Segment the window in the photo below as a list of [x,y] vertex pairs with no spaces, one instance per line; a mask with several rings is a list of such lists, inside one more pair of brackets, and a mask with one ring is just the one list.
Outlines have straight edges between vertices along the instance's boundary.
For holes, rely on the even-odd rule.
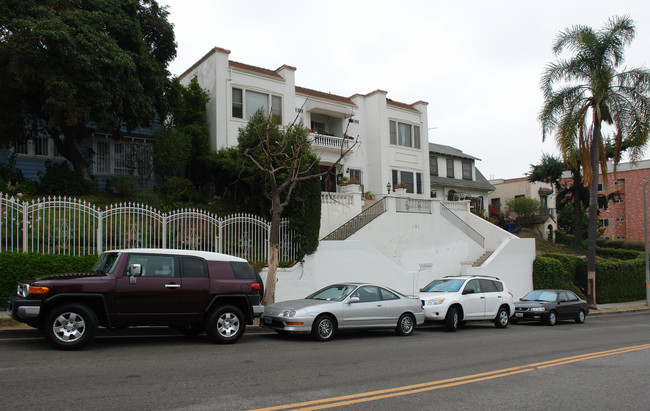
[[500,198],[495,198],[491,199],[491,206],[495,209],[500,212]]
[[56,157],[60,157],[60,155],[56,149],[54,142],[47,134],[39,133],[25,141],[17,143],[13,146],[14,152],[17,154],[31,156],[50,157],[48,158]]
[[390,119],[389,124],[390,144],[408,147],[421,148],[420,135],[420,127],[405,123],[398,122]]
[[382,300],[398,300],[399,298],[399,296],[392,292],[388,290],[381,288],[380,289]]
[[429,159],[430,171],[430,175],[434,176],[438,176],[438,160],[437,156],[430,156]]
[[96,132],[93,143],[93,174],[98,175],[102,174],[127,175],[141,176],[146,178],[150,177],[153,171],[153,148],[151,140],[147,140],[138,138],[129,138],[116,141],[104,134],[97,134]]
[[540,202],[546,209],[548,206],[548,197],[544,195],[545,196],[540,196]]
[[454,160],[450,158],[447,158],[446,161],[447,173],[447,177],[450,178],[454,178]]
[[171,278],[176,277],[174,267],[174,256],[157,255],[135,254],[130,254],[127,266],[127,276],[131,276],[130,269],[132,264],[141,264],[141,277],[169,277]]
[[524,198],[526,196],[524,195],[515,195],[514,198],[516,199],[520,198]]
[[361,170],[357,169],[354,169],[350,168],[349,170],[350,180],[356,179],[357,180],[361,183],[362,181],[361,174]]
[[601,219],[600,221],[603,227],[609,227],[610,224],[610,220],[608,219]]
[[604,188],[603,183],[599,183],[598,186],[598,190],[599,192],[604,190],[602,189]]
[[472,180],[472,162],[469,160],[463,160],[462,163],[462,169],[463,179],[466,180]]
[[350,297],[358,297],[360,302],[371,302],[380,301],[380,296],[379,292],[378,287],[374,286],[363,286],[356,290]]
[[625,218],[616,218],[616,221],[619,222],[624,222],[625,220]]
[[603,196],[598,198],[598,208],[601,209],[605,209],[605,210],[609,208],[609,202],[606,197]]
[[614,199],[614,203],[624,203],[624,199],[621,197],[619,196]]
[[480,286],[481,290],[481,292],[495,292],[497,291],[496,286],[495,286],[493,281],[484,279],[479,279]]
[[423,194],[423,186],[422,173],[417,173],[406,171],[396,170],[392,170],[393,186],[401,182],[406,182],[407,184],[406,193],[412,193]]
[[615,185],[623,185],[625,184],[625,180],[623,179],[618,179],[615,183]]
[[208,276],[207,267],[205,262],[203,259],[195,257],[182,257],[183,271],[183,277],[188,278],[207,278]]
[[43,134],[40,134],[32,138],[33,143],[34,147],[34,155],[41,156],[49,156],[49,137]]
[[257,110],[261,108],[265,113],[270,114],[274,117],[278,124],[282,124],[282,97],[277,95],[272,95],[264,93],[232,87],[232,117],[244,119],[244,113],[246,121],[254,115]]
[[230,262],[230,265],[236,278],[241,279],[256,279],[255,274],[250,266],[247,262]]
[[238,88],[232,88],[232,117],[239,118],[243,118],[243,97],[242,90]]

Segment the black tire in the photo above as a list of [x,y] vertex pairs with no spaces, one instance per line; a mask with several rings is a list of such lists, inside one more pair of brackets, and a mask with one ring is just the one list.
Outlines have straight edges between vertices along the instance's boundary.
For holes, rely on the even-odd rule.
[[509,320],[509,311],[504,307],[500,307],[496,317],[495,316],[494,323],[497,328],[505,328],[508,326]]
[[452,331],[453,332],[457,330],[459,326],[460,322],[459,318],[458,309],[455,307],[450,307],[446,315],[445,320],[445,325],[448,331]]
[[580,310],[575,320],[575,322],[579,324],[583,324],[585,321],[586,317],[585,312],[584,310]]
[[234,343],[242,337],[245,331],[246,325],[245,317],[239,308],[234,306],[226,305],[217,308],[209,314],[205,326],[206,333],[211,341],[222,344],[229,344]]
[[316,318],[312,326],[311,334],[312,338],[318,341],[328,341],[332,339],[334,335],[336,328],[335,322],[333,318],[329,315],[324,314]]
[[54,347],[61,350],[76,350],[80,349],[90,342],[95,336],[98,325],[97,317],[93,310],[84,304],[66,304],[54,308],[47,313],[41,329],[47,341]]
[[555,311],[550,311],[545,321],[548,326],[554,326],[557,322],[557,316]]
[[398,321],[396,329],[396,333],[401,336],[408,336],[412,334],[414,330],[415,326],[415,319],[412,314],[407,313],[403,313],[400,317]]

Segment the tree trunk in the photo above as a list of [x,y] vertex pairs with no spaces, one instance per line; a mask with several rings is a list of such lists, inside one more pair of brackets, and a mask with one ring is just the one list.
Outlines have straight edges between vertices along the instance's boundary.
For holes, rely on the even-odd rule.
[[280,204],[280,200],[279,193],[276,187],[272,185],[272,196],[271,200],[272,204],[271,211],[271,227],[269,235],[269,263],[264,295],[262,305],[267,305],[275,303],[275,290],[277,279],[277,271],[279,264],[279,238],[281,217],[283,208]]
[[596,250],[596,241],[598,217],[598,199],[599,169],[599,163],[600,123],[595,120],[591,146],[591,154],[592,180],[590,188],[589,214],[588,237],[587,264],[587,303],[589,307],[596,308],[596,272],[595,268]]
[[578,249],[582,248],[583,234],[582,203],[582,181],[579,166],[576,170],[572,170],[573,178],[573,201],[574,211],[573,234],[574,236],[572,246],[573,248]]
[[88,161],[86,161],[76,145],[75,141],[74,128],[70,127],[65,129],[64,134],[51,134],[55,145],[60,154],[70,162],[75,170],[79,172],[85,180],[90,180],[91,178]]

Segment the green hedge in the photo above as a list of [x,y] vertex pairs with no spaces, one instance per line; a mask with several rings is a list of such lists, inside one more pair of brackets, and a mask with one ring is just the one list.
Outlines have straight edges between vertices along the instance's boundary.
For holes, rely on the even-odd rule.
[[533,287],[536,289],[566,289],[574,292],[583,298],[585,297],[581,289],[577,287],[574,281],[574,273],[579,267],[578,261],[572,259],[563,257],[573,257],[568,255],[556,254],[546,254],[538,256],[534,261],[533,266]]
[[0,307],[5,308],[8,297],[16,295],[17,284],[23,280],[56,274],[75,272],[82,272],[90,270],[98,258],[96,255],[82,256],[46,255],[30,253],[20,253],[2,252],[0,256]]
[[[622,259],[596,262],[596,295],[597,303],[601,304],[640,300],[645,299],[645,265],[644,254],[636,252],[636,259]],[[535,288],[564,288],[572,290],[583,297],[586,292],[587,280],[587,266],[585,258],[571,255],[547,253],[538,255],[533,265],[533,283]],[[548,262],[549,259],[557,261],[559,265]],[[603,256],[600,249],[599,256]]]
[[597,239],[597,246],[601,247],[610,248],[615,248],[619,249],[632,250],[644,252],[645,250],[645,244],[642,242],[636,242],[617,240]]
[[640,253],[639,251],[617,248],[613,248],[597,247],[596,252],[597,256],[603,258],[607,259],[626,260],[632,260],[638,258]]

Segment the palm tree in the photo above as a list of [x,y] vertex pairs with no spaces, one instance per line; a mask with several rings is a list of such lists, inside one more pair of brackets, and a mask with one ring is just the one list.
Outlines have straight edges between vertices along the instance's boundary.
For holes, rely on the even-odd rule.
[[[625,47],[630,44],[635,35],[635,25],[629,16],[619,17],[614,16],[607,21],[604,28],[596,31],[589,27],[578,25],[566,29],[558,35],[553,47],[557,59],[546,67],[541,80],[541,86],[545,101],[539,117],[542,127],[543,139],[554,133],[556,141],[565,161],[569,160],[571,153],[578,153],[586,186],[590,187],[587,268],[588,272],[588,284],[587,297],[589,305],[596,306],[595,263],[599,164],[606,185],[607,168],[603,134],[603,122],[608,125],[614,133],[610,137],[614,143],[614,173],[620,158],[621,148],[627,145],[631,162],[639,159],[648,140],[650,117],[650,100],[648,94],[650,82],[650,72],[643,68],[618,70],[624,60],[623,52]],[[563,51],[571,53],[570,59],[561,57]]]

